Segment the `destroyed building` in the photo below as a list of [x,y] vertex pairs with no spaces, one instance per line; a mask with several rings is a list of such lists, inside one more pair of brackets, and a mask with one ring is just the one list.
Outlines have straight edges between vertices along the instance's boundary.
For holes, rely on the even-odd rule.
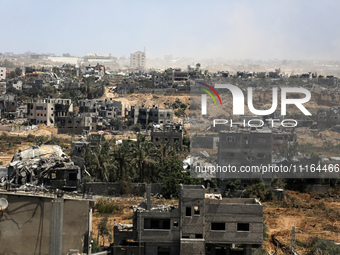
[[85,75],[89,75],[104,76],[105,74],[105,67],[104,65],[100,65],[98,62],[97,65],[94,66],[90,65],[84,67],[86,68],[82,70],[82,74]]
[[12,89],[18,90],[22,90],[23,84],[24,83],[20,80],[19,80],[13,79],[15,80],[10,80],[6,82],[6,92],[7,92]]
[[65,155],[60,147],[56,145],[43,145],[41,146],[34,146],[24,150],[20,150],[14,154],[12,161],[7,166],[7,174],[0,179],[0,186],[4,187],[8,190],[15,188],[24,189],[30,188],[47,187],[69,190],[74,190],[78,189],[81,182],[81,172],[79,167],[74,165],[67,155]]
[[16,118],[18,114],[17,113],[18,104],[17,95],[11,94],[4,94],[6,95],[2,95],[0,99],[0,106],[1,116],[8,119],[14,119]]
[[241,254],[248,255],[253,254],[253,250],[260,247],[263,241],[263,208],[260,202],[255,199],[245,198],[223,198],[217,193],[198,185],[180,185],[179,202],[179,206],[151,205],[150,197],[151,189],[149,185],[147,188],[147,201],[134,208],[133,225],[129,225],[115,224],[114,231],[114,237],[113,254],[145,254],[150,255],[165,254],[169,255],[188,254],[208,254],[212,255],[223,254],[233,255],[234,254]]
[[143,129],[145,129],[146,128],[148,124],[152,123],[157,124],[164,124],[171,123],[173,115],[173,110],[171,109],[158,109],[160,108],[154,106],[153,108],[147,107],[149,108],[136,106],[132,107],[130,111],[127,111],[126,116],[130,116],[133,120],[134,125],[135,124],[140,123]]
[[180,124],[165,124],[163,125],[154,125],[152,128],[151,136],[151,140],[156,146],[159,145],[163,145],[168,143],[168,144],[172,146],[176,146],[181,149],[183,142],[183,126]]
[[44,123],[48,126],[54,126],[56,121],[55,120],[56,117],[62,117],[69,116],[70,113],[73,112],[73,105],[70,99],[49,98],[47,99],[40,99],[36,102],[31,102],[27,104],[27,118],[30,123],[35,125],[40,123]]
[[83,100],[79,100],[79,112],[82,113],[90,113],[94,115],[92,116],[98,116],[108,120],[119,117],[122,117],[122,103],[119,101],[113,101],[112,99],[98,100],[91,100],[85,99]]
[[318,128],[330,128],[337,125],[340,125],[340,107],[338,106],[334,107],[331,107],[327,109],[319,109],[317,113],[317,124]]
[[91,132],[92,128],[92,117],[88,116],[57,116],[55,122],[56,120],[56,126],[58,129],[58,133],[65,134],[69,133],[72,134],[82,134]]
[[[219,134],[218,161],[218,166],[229,166],[227,165],[235,166],[238,170],[241,166],[258,165],[267,165],[272,163],[272,132],[269,130],[242,130],[240,131],[221,131]],[[228,173],[224,173],[218,172],[217,175],[218,178],[225,178]]]
[[152,76],[152,82],[153,88],[172,88],[172,87],[174,83],[174,73],[173,69],[169,69],[161,73],[153,73]]

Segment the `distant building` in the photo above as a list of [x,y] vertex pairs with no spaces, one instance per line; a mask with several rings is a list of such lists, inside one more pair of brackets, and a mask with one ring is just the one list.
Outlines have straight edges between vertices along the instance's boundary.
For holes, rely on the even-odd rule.
[[15,119],[18,105],[17,100],[17,95],[11,94],[4,94],[0,100],[0,104],[1,116],[5,118],[11,119]]
[[140,123],[143,129],[145,129],[146,128],[148,124],[152,123],[157,124],[166,124],[171,122],[172,120],[173,114],[173,110],[171,109],[160,109],[156,107],[150,108],[135,106],[137,107],[132,107],[129,113],[128,114],[133,120],[134,125],[135,124]]
[[94,66],[90,65],[84,67],[86,68],[82,70],[82,74],[85,75],[87,74],[92,75],[104,76],[106,70],[104,65],[100,65],[98,62],[97,65]]
[[169,69],[161,73],[153,73],[152,76],[152,84],[154,88],[170,88],[173,86],[174,82],[174,73],[173,69]]
[[317,124],[318,128],[330,128],[336,125],[340,125],[340,108],[338,105],[337,107],[333,107],[326,109],[319,109],[317,113]]
[[0,80],[2,80],[6,79],[6,67],[0,67]]
[[63,117],[68,116],[70,112],[73,112],[73,105],[70,99],[48,98],[50,99],[40,99],[36,102],[32,102],[27,104],[27,117],[31,125],[32,124],[36,124],[43,123],[49,126],[55,126],[55,117]]
[[168,143],[172,146],[176,146],[180,148],[182,147],[183,141],[183,126],[179,124],[175,125],[176,124],[163,124],[165,125],[158,127],[154,126],[151,133],[151,141],[156,145],[163,145]]
[[187,71],[183,71],[180,69],[175,69],[174,72],[174,81],[187,81],[189,78],[189,72]]
[[131,53],[130,58],[130,66],[131,68],[140,69],[145,69],[146,65],[146,56],[145,52],[138,51],[134,53]]
[[59,116],[55,118],[56,124],[57,129],[58,127],[58,133],[84,134],[84,131],[88,133],[91,131],[92,123],[92,117],[84,116]]
[[92,116],[97,116],[102,117],[107,120],[114,119],[112,118],[122,117],[122,103],[119,101],[113,101],[112,99],[98,100],[93,100],[85,99],[83,100],[79,100],[79,112],[82,113],[90,113],[94,115]]
[[[272,163],[272,132],[270,131],[261,130],[261,131],[242,130],[240,131],[221,131],[219,134],[218,161],[218,166],[229,166],[227,165],[235,166],[238,170],[242,166],[246,166],[253,165],[251,166],[263,165],[267,165]],[[229,173],[224,173],[218,172],[218,178],[223,178]]]
[[7,81],[6,84],[6,91],[12,88],[16,89],[17,90],[22,90],[23,86],[23,82],[19,80],[9,80],[11,81]]

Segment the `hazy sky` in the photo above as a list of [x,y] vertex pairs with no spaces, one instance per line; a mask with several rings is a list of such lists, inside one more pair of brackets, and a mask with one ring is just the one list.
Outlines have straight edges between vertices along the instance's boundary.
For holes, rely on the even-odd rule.
[[43,53],[55,53],[59,55],[66,53],[82,56],[90,52],[102,53],[107,52],[112,53],[116,56],[128,56],[132,52],[146,48],[147,56],[153,58],[171,54],[176,57],[239,59],[311,59],[340,60],[340,1],[320,0],[285,0],[259,1],[261,0],[207,1],[175,0],[171,1],[149,0],[127,0],[123,1],[103,0],[0,0],[0,21],[2,25],[0,32],[0,52],[9,52],[22,53],[28,51]]

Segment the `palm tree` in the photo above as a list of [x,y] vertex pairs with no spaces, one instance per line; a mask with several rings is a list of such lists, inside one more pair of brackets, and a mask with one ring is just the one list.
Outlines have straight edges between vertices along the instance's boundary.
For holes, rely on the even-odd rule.
[[85,155],[86,167],[90,172],[91,174],[101,181],[107,181],[105,182],[114,181],[116,178],[116,173],[112,163],[112,158],[113,160],[111,146],[112,140],[107,140],[109,141],[104,141],[102,144],[97,147],[93,149],[89,148],[86,152]]
[[128,142],[124,142],[121,144],[116,146],[113,152],[113,166],[117,173],[117,179],[120,180],[125,180],[127,177],[128,172],[130,169],[130,176],[133,175],[130,164],[131,160],[131,154]]
[[145,136],[139,134],[137,137],[137,141],[135,143],[132,148],[132,154],[133,158],[131,162],[132,164],[136,169],[139,174],[139,180],[140,182],[144,182],[147,174],[149,178],[153,174],[153,170],[157,167],[158,152],[159,153],[157,149],[151,141],[145,139]]

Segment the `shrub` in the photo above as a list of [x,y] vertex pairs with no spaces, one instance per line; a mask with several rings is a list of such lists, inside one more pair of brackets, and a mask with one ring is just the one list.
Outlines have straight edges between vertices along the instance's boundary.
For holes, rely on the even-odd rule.
[[99,213],[105,213],[110,214],[118,211],[122,211],[123,208],[117,205],[113,202],[105,199],[100,199],[96,201],[95,209],[97,209]]
[[[317,242],[314,245],[312,250],[313,254],[317,254],[316,253],[319,252],[318,254],[323,254],[327,255],[340,254],[340,246],[337,246],[334,242],[329,240],[322,239]],[[320,253],[321,250],[322,253]]]

